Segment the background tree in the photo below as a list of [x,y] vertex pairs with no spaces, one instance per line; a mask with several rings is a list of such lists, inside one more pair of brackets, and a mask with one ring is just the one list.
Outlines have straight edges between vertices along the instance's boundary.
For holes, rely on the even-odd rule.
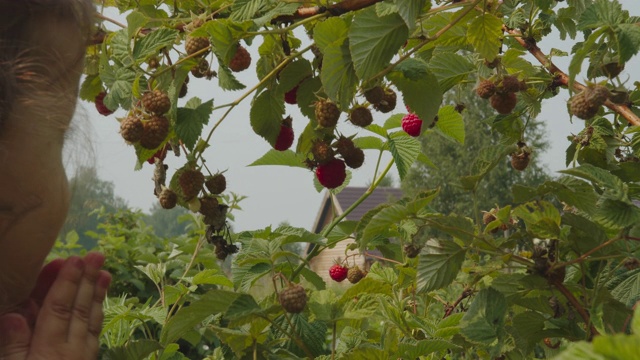
[[421,138],[422,151],[436,166],[431,166],[418,161],[410,170],[402,183],[402,188],[407,195],[414,195],[421,191],[438,188],[440,192],[431,204],[434,209],[445,214],[453,213],[473,217],[474,197],[478,209],[486,211],[494,207],[512,203],[511,185],[518,184],[536,186],[551,178],[543,165],[539,160],[540,156],[548,147],[548,143],[545,139],[545,125],[533,118],[528,122],[523,139],[534,150],[530,163],[524,171],[517,171],[511,166],[509,157],[505,157],[499,164],[486,175],[475,192],[464,189],[460,181],[460,177],[472,175],[474,164],[478,159],[478,153],[484,149],[496,148],[502,145],[503,136],[492,128],[492,124],[499,118],[488,102],[478,97],[470,85],[455,88],[445,95],[445,103],[456,104],[464,104],[466,110],[462,111],[466,136],[463,146],[434,131]]
[[108,213],[112,213],[127,207],[126,201],[114,194],[114,184],[99,178],[95,167],[85,166],[78,168],[75,174],[69,181],[71,194],[70,208],[67,219],[61,231],[62,237],[72,230],[76,231],[79,236],[79,244],[88,249],[96,246],[95,239],[87,235],[88,231],[97,231],[97,227],[99,223],[98,216],[95,212],[102,208]]
[[186,234],[188,230],[189,222],[185,215],[189,216],[189,211],[182,207],[177,207],[168,210],[161,207],[158,203],[154,203],[153,207],[150,209],[150,213],[145,217],[145,222],[152,227],[157,236],[167,238],[177,237]]

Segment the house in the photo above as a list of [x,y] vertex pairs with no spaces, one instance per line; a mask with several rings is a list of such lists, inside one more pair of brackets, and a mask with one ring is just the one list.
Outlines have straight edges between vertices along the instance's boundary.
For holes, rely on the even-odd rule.
[[[336,195],[332,195],[328,190],[325,194],[315,221],[313,225],[312,231],[318,233],[336,217],[340,215],[360,198],[369,187],[347,187]],[[309,265],[311,269],[322,277],[327,284],[336,284],[329,276],[329,268],[334,265],[335,260],[341,261],[345,258],[345,252],[349,244],[355,242],[351,238],[338,243],[334,248],[324,250],[317,256],[311,260]],[[377,187],[374,192],[346,217],[346,220],[358,221],[370,210],[381,204],[397,201],[403,197],[401,189],[388,187]],[[372,258],[366,259],[360,255],[349,258],[349,265],[353,265],[354,261],[362,270],[367,270],[371,264]],[[307,255],[313,249],[314,244],[309,244],[306,251]],[[351,250],[346,253],[348,255],[359,253]],[[349,284],[345,280],[342,284]],[[376,251],[375,254],[379,255]]]

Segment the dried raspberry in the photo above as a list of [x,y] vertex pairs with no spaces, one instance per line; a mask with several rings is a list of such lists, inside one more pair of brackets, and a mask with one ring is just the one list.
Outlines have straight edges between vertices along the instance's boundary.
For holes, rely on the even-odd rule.
[[416,137],[420,136],[423,122],[417,115],[413,113],[409,113],[402,118],[402,128],[409,136]]
[[490,99],[490,104],[498,113],[503,114],[508,114],[512,112],[515,107],[517,103],[517,98],[515,93],[495,93]]
[[297,104],[297,95],[298,87],[300,86],[295,86],[295,87],[285,93],[284,99],[286,103],[294,105]]
[[624,63],[620,63],[616,61],[614,61],[602,65],[600,69],[601,69],[602,73],[609,78],[614,78],[618,76],[624,69],[625,68],[625,64]]
[[504,92],[516,92],[520,91],[521,86],[517,76],[509,75],[508,76],[504,76],[502,79],[501,86],[501,91]]
[[138,117],[134,116],[129,116],[121,121],[120,126],[120,133],[124,140],[129,143],[135,143],[141,140],[144,131],[144,127],[142,123]]
[[476,94],[480,97],[484,99],[488,99],[489,98],[493,95],[495,94],[496,88],[495,84],[492,81],[488,80],[482,80],[480,82],[476,88]]
[[364,96],[367,101],[372,104],[376,104],[380,103],[383,99],[385,95],[385,92],[383,88],[379,86],[375,86],[375,87],[369,89],[365,91],[364,92]]
[[229,63],[229,67],[232,71],[237,72],[243,71],[249,67],[251,63],[251,57],[248,51],[242,46],[238,45],[236,52],[234,56]]
[[166,93],[156,89],[143,95],[141,100],[144,107],[148,112],[153,114],[160,115],[164,114],[169,111],[171,107],[171,103],[169,97]]
[[601,85],[594,86],[586,87],[583,91],[571,98],[570,103],[570,110],[572,114],[582,119],[587,120],[595,116],[598,112],[600,108],[605,102],[611,94],[607,88]]
[[305,290],[301,285],[297,284],[289,284],[289,286],[281,291],[278,297],[280,303],[285,310],[290,313],[299,313],[303,311],[306,305],[307,301],[307,296]]
[[[210,46],[210,42],[208,38],[202,37],[192,37],[188,36],[185,45],[185,49],[188,55],[191,55]],[[207,53],[205,52],[200,56],[203,56]]]
[[329,270],[329,274],[332,279],[337,282],[341,282],[347,278],[348,272],[348,268],[339,264],[335,263]]
[[343,184],[346,178],[346,167],[344,161],[340,159],[335,159],[325,164],[319,164],[315,171],[316,176],[320,184],[325,187],[329,189],[337,188]]
[[191,73],[194,77],[199,78],[207,77],[211,74],[210,70],[210,66],[209,62],[205,59],[200,59],[197,65],[191,69]]
[[357,266],[356,266],[349,269],[347,275],[347,279],[353,284],[354,284],[358,283],[361,279],[365,277],[366,274]]
[[314,161],[319,164],[324,164],[329,162],[334,159],[334,152],[330,145],[326,142],[321,140],[316,140],[312,142],[312,147],[311,151]]
[[220,194],[225,191],[226,187],[226,178],[222,173],[218,173],[206,179],[205,185],[209,192],[216,195]]
[[187,169],[182,172],[179,177],[178,181],[185,199],[189,200],[193,198],[199,194],[202,189],[204,182],[204,177],[202,173],[198,170],[194,169]]
[[294,139],[294,133],[292,127],[292,121],[291,117],[286,117],[288,118],[283,119],[281,125],[280,131],[276,140],[274,147],[274,149],[280,151],[284,151],[290,148],[293,143]]
[[200,207],[199,212],[206,217],[211,217],[216,216],[217,212],[219,212],[218,205],[219,205],[218,201],[215,197],[209,196],[205,197],[200,198]]
[[318,123],[321,127],[328,128],[334,127],[337,123],[340,116],[340,111],[336,104],[329,100],[320,100],[315,103],[315,113],[316,119]]
[[410,243],[405,245],[404,244],[403,250],[408,258],[413,258],[417,257],[420,253],[422,249],[421,247],[415,245],[415,244]]
[[486,226],[487,225],[497,219],[494,213],[496,211],[494,210],[487,212],[483,212],[483,222]]
[[344,160],[347,166],[354,169],[359,168],[363,164],[365,156],[363,150],[355,146],[352,140],[343,136],[341,136],[336,143],[336,147],[338,152]]
[[159,201],[162,208],[167,209],[171,209],[175,207],[177,203],[177,194],[168,188],[164,188],[160,194],[159,197]]
[[170,124],[168,119],[163,116],[153,116],[148,120],[143,122],[143,134],[140,140],[140,145],[147,149],[154,149],[161,145],[165,140],[169,132],[169,128]]
[[111,115],[115,111],[113,111],[107,107],[106,106],[103,101],[107,94],[107,93],[103,91],[96,95],[95,100],[95,105],[98,112],[102,115],[107,116]]
[[395,109],[397,101],[397,96],[394,91],[390,89],[386,89],[384,95],[382,99],[379,103],[375,103],[374,106],[375,109],[383,113],[387,113]]
[[360,127],[365,127],[369,125],[373,122],[373,118],[371,112],[367,107],[363,106],[356,106],[350,111],[349,119],[351,122],[353,124]]
[[160,62],[158,58],[156,57],[150,58],[147,62],[149,69],[156,69],[160,66]]
[[511,163],[512,167],[516,170],[521,171],[525,170],[528,166],[530,161],[530,153],[526,152],[523,152],[519,153],[515,153],[511,155]]

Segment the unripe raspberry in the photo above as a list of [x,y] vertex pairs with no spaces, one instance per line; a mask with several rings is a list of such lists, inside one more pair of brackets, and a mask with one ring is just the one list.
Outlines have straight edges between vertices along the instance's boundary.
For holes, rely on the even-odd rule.
[[483,80],[482,79],[476,88],[476,94],[480,97],[484,99],[489,99],[491,96],[495,94],[496,88],[495,84],[492,81],[488,80]]
[[194,77],[198,78],[202,78],[208,76],[210,73],[210,66],[209,62],[205,59],[200,59],[197,65],[191,69],[191,73]]
[[185,199],[189,200],[193,198],[199,194],[203,187],[204,181],[204,177],[202,173],[198,170],[194,169],[187,169],[182,172],[179,177],[178,181]]
[[379,103],[375,103],[374,106],[375,109],[383,113],[387,113],[395,109],[397,102],[397,96],[394,91],[390,89],[386,89],[384,95]]
[[148,120],[143,122],[143,132],[142,136],[140,140],[140,145],[147,149],[154,149],[161,145],[164,141],[168,135],[170,125],[169,121],[166,117],[162,116],[153,116]]
[[225,191],[227,185],[225,176],[221,172],[206,179],[205,185],[209,192],[216,195],[220,194]]
[[315,140],[312,145],[311,153],[316,163],[320,164],[324,164],[333,160],[334,158],[334,152],[330,145],[326,142],[321,140]]
[[321,127],[328,128],[335,127],[337,123],[340,116],[340,111],[336,104],[329,100],[318,100],[315,104],[315,113],[316,119],[318,123]]
[[349,119],[351,122],[353,124],[360,127],[365,127],[369,125],[373,122],[373,118],[371,112],[367,107],[363,106],[355,106],[351,111],[349,115]]
[[129,143],[135,143],[141,140],[144,131],[144,127],[142,123],[138,117],[134,116],[129,116],[121,121],[120,126],[120,133],[124,140]]
[[383,88],[379,86],[375,86],[375,87],[369,89],[365,91],[364,92],[364,96],[367,101],[372,104],[376,104],[380,103],[383,99],[385,95],[385,92]]
[[353,284],[354,284],[358,283],[361,279],[365,277],[366,274],[357,266],[356,266],[354,267],[353,267],[348,270],[347,279]]
[[490,103],[493,108],[500,114],[507,114],[511,113],[517,104],[517,98],[515,93],[495,93],[490,99]]
[[218,208],[219,203],[217,199],[216,198],[211,196],[206,196],[208,197],[204,197],[200,198],[200,207],[199,212],[206,217],[212,217],[216,215],[219,211]]
[[164,188],[160,194],[159,197],[159,201],[162,208],[167,209],[171,209],[175,207],[177,203],[177,195],[173,191],[168,188]]
[[143,95],[141,100],[144,107],[148,112],[156,115],[160,115],[164,114],[169,111],[171,107],[171,103],[169,97],[166,93],[156,89],[152,91],[148,92]]
[[237,50],[234,56],[231,60],[229,64],[229,69],[235,72],[239,72],[245,70],[250,66],[251,62],[251,57],[248,51],[242,46],[238,44]]
[[520,91],[521,86],[520,82],[517,77],[518,76],[509,75],[508,76],[504,76],[502,79],[501,86],[503,92],[516,92]]
[[210,46],[210,42],[208,38],[202,37],[192,37],[188,36],[185,45],[185,49],[188,55],[191,55]]
[[516,170],[521,171],[525,170],[528,166],[530,161],[530,154],[527,152],[524,152],[520,153],[515,153],[511,155],[511,163],[512,167]]
[[290,313],[299,313],[303,311],[307,303],[307,296],[305,290],[301,285],[297,284],[290,284],[289,286],[281,291],[278,297],[280,303],[285,310]]
[[361,167],[363,163],[365,158],[363,150],[355,146],[352,140],[343,136],[341,136],[337,141],[335,145],[339,154],[341,155],[345,162],[347,166],[355,169]]

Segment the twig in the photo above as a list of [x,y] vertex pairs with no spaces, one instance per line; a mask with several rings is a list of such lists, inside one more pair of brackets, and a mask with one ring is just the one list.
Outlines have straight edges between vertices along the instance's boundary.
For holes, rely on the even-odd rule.
[[608,246],[612,244],[621,238],[613,238],[601,244],[586,252],[577,258],[566,262],[556,264],[556,265],[552,266],[551,271],[558,268],[562,268],[576,263],[584,261],[587,257],[603,248]]
[[393,263],[397,264],[402,265],[402,263],[392,259],[385,258],[380,256],[374,255],[365,251],[363,255],[366,257],[369,257],[384,261]]
[[[543,66],[550,74],[558,76],[558,83],[563,86],[568,87],[569,83],[569,76],[563,71],[558,68],[541,50],[534,42],[528,41],[522,37],[522,34],[518,30],[510,29],[503,25],[503,30],[512,35],[514,39],[532,54]],[[624,118],[632,125],[640,126],[640,119],[627,105],[617,104],[609,100],[607,100],[604,105]],[[573,81],[573,90],[579,92],[587,87],[577,81]]]
[[453,304],[449,306],[447,306],[443,319],[446,318],[451,315],[457,306],[465,299],[469,297],[473,294],[473,290],[467,286]]
[[344,1],[328,6],[330,7],[320,6],[307,7],[303,6],[301,7],[292,15],[282,15],[277,17],[272,20],[272,23],[281,23],[292,22],[299,19],[303,19],[315,16],[321,14],[328,13],[333,16],[338,16],[348,12],[355,11],[374,5],[384,0],[344,0]]
[[99,19],[110,22],[122,28],[126,28],[127,26],[113,19],[103,15],[104,14],[96,13],[95,16]]
[[553,285],[559,290],[577,311],[583,319],[585,323],[589,328],[589,333],[587,339],[590,340],[595,336],[600,335],[593,325],[590,320],[590,316],[579,301],[575,297],[564,285],[561,280],[554,280],[550,283]]

